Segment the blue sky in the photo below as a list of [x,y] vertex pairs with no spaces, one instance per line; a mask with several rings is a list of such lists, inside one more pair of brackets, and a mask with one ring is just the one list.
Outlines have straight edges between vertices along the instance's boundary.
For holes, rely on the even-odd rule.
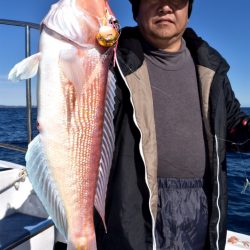
[[[249,0],[230,1],[226,0],[194,0],[194,6],[192,15],[189,21],[189,26],[193,28],[196,32],[220,52],[230,65],[229,78],[236,95],[242,105],[250,107],[250,21],[249,16],[250,4]],[[0,105],[25,105],[25,86],[24,82],[18,83],[11,83],[7,81],[7,76],[9,71],[14,64],[24,58],[24,29],[17,27],[13,27],[4,25],[0,25]],[[40,23],[52,4],[57,0],[1,0],[0,7],[0,19],[8,19]],[[130,3],[126,0],[110,0],[111,7],[119,20],[122,26],[135,25],[132,17]],[[39,31],[31,31],[32,41],[31,53],[36,53],[38,48]],[[35,96],[36,88],[36,78],[32,82],[32,91]],[[33,104],[37,103],[34,97],[33,99]]]

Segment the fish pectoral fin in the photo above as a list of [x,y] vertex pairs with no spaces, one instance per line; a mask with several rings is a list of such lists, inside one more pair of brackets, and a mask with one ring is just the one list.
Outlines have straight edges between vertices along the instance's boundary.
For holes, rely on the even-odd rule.
[[82,94],[83,86],[85,80],[84,76],[87,77],[84,73],[84,69],[83,65],[84,61],[84,58],[79,56],[76,49],[73,48],[71,49],[61,51],[60,56],[60,64],[65,77],[74,85],[77,94],[81,95]]
[[14,81],[18,81],[28,79],[34,77],[37,73],[39,64],[41,57],[41,52],[39,52],[25,59],[18,63],[13,67],[9,73],[8,78],[9,80]]

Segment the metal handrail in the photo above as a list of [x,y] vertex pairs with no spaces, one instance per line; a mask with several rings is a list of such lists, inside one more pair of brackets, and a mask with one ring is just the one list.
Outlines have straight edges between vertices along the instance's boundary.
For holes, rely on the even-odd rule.
[[0,144],[0,148],[3,148],[16,151],[23,153],[25,153],[27,149],[25,148],[9,144],[1,143]]
[[[0,19],[0,24],[7,25],[24,27],[25,29],[25,56],[26,58],[30,56],[30,28],[39,30],[40,29],[40,25],[35,23],[29,22],[12,20],[4,19]],[[27,117],[28,143],[30,143],[32,139],[32,111],[31,90],[31,79],[27,79],[26,82],[26,99]],[[0,147],[4,148],[21,152],[26,152],[26,148],[19,147],[8,144],[0,144]]]
[[36,29],[40,29],[40,25],[35,23],[22,21],[11,20],[5,19],[0,19],[0,24],[2,24],[14,26],[20,26],[24,27],[29,26],[31,28]]

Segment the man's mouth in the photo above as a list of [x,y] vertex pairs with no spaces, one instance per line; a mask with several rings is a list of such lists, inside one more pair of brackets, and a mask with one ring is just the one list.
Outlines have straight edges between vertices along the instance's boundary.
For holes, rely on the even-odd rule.
[[174,22],[169,18],[160,18],[156,20],[155,19],[155,24],[173,24]]

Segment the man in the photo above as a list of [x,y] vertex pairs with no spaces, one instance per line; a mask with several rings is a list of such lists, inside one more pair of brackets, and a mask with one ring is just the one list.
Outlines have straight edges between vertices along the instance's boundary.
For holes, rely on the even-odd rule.
[[96,230],[99,249],[112,250],[187,249],[224,249],[226,236],[227,193],[226,176],[225,139],[250,138],[250,119],[240,110],[240,106],[231,88],[227,75],[229,67],[225,60],[218,53],[186,26],[192,9],[193,0],[130,0],[134,17],[139,27],[123,28],[119,43],[114,73],[116,80],[115,130],[116,136],[115,149],[108,190],[106,211],[107,233],[105,234],[101,224],[96,218]]

